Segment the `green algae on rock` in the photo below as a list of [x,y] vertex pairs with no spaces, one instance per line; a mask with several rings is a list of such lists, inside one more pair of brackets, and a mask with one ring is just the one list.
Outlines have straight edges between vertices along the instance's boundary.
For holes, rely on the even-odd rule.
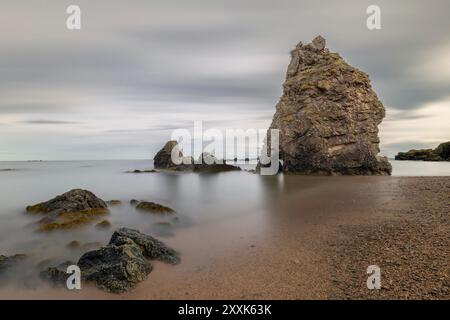
[[176,211],[171,208],[152,202],[142,201],[137,204],[136,209],[144,211],[146,211],[158,213],[176,213],[174,212]]
[[109,220],[102,220],[101,222],[97,223],[95,227],[98,229],[106,229],[110,228],[112,224],[111,223]]
[[39,226],[38,231],[48,231],[58,229],[66,229],[71,228],[97,220],[99,216],[108,213],[107,204],[102,200],[89,191],[80,189],[74,189],[48,201],[39,203],[26,208],[26,211],[30,213],[39,213],[46,214],[45,217],[38,221]]

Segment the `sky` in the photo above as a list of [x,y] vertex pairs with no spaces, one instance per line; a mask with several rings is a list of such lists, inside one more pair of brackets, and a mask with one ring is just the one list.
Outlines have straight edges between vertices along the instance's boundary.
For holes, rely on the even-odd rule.
[[[0,8],[0,160],[150,159],[177,128],[192,128],[194,120],[202,120],[205,128],[268,128],[275,110],[275,106],[282,93],[282,85],[290,58],[289,53],[298,42],[309,43],[318,33],[327,39],[327,48],[338,53],[350,64],[369,74],[375,91],[386,108],[387,115],[380,127],[381,153],[388,156],[413,148],[429,148],[450,140],[450,2],[446,0],[422,1],[404,0],[392,1],[370,0],[339,1],[267,0],[157,0],[136,1],[38,0],[1,0]],[[81,30],[67,30],[66,25],[66,9],[71,3],[81,7]],[[381,30],[368,30],[366,26],[366,8],[373,3],[381,7]]]

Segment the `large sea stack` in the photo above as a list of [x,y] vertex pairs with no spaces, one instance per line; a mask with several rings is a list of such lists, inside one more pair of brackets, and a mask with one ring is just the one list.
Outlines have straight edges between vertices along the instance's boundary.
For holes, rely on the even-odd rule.
[[337,53],[330,52],[325,46],[325,39],[318,35],[310,44],[304,45],[300,42],[291,53],[291,58],[283,88],[283,94],[278,104],[270,129],[280,129],[280,158],[283,162],[283,171],[307,174],[387,175],[391,174],[391,166],[386,157],[378,157],[379,149],[378,127],[385,115],[385,109],[372,88],[368,75],[346,63]]

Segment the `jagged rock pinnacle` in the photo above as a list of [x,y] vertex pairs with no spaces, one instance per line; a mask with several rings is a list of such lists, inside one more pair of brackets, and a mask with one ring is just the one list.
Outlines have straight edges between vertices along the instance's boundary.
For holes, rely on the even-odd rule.
[[312,43],[311,43],[314,48],[318,50],[324,50],[326,45],[326,40],[320,35],[317,36],[317,37],[313,39]]
[[[385,115],[384,107],[373,90],[368,75],[345,62],[340,55],[325,49],[325,39],[319,35],[308,45],[299,44],[291,53],[291,59],[283,86],[283,94],[278,103],[270,129],[279,129],[280,158],[283,162],[283,171],[310,174],[372,174],[385,175],[391,173],[391,166],[386,158],[377,156],[379,149],[378,127]],[[270,136],[267,140],[270,151]]]

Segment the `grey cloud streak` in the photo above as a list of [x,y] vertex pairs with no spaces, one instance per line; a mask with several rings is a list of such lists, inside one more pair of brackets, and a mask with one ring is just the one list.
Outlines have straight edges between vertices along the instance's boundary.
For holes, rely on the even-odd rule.
[[[18,139],[10,129],[15,124],[58,124],[83,122],[84,117],[100,127],[83,141],[85,148],[62,132],[55,139],[65,140],[86,158],[95,157],[93,144],[100,144],[100,137],[121,133],[133,139],[141,133],[144,142],[148,131],[163,137],[175,126],[166,123],[133,129],[120,127],[120,119],[128,115],[138,118],[153,114],[157,123],[161,113],[189,114],[200,119],[206,115],[217,118],[209,122],[223,125],[232,121],[222,119],[224,114],[241,114],[242,110],[252,111],[252,117],[232,122],[244,125],[252,120],[269,120],[281,93],[290,50],[300,41],[309,42],[317,33],[326,36],[330,50],[340,53],[348,62],[369,74],[376,91],[386,107],[406,111],[386,119],[391,122],[425,118],[417,115],[408,116],[407,112],[421,108],[424,104],[443,99],[449,95],[450,77],[441,79],[431,73],[412,75],[434,50],[450,44],[449,2],[437,0],[430,3],[419,1],[376,1],[382,10],[382,31],[368,31],[365,26],[365,10],[373,1],[305,1],[295,0],[147,1],[119,2],[77,0],[82,9],[82,31],[72,32],[65,29],[65,8],[72,2],[47,0],[45,9],[39,1],[20,1],[4,0],[0,14],[0,34],[3,44],[0,48],[0,115],[3,139],[0,143],[0,149],[9,149],[9,142]],[[30,144],[35,141],[30,130],[28,140]]]

